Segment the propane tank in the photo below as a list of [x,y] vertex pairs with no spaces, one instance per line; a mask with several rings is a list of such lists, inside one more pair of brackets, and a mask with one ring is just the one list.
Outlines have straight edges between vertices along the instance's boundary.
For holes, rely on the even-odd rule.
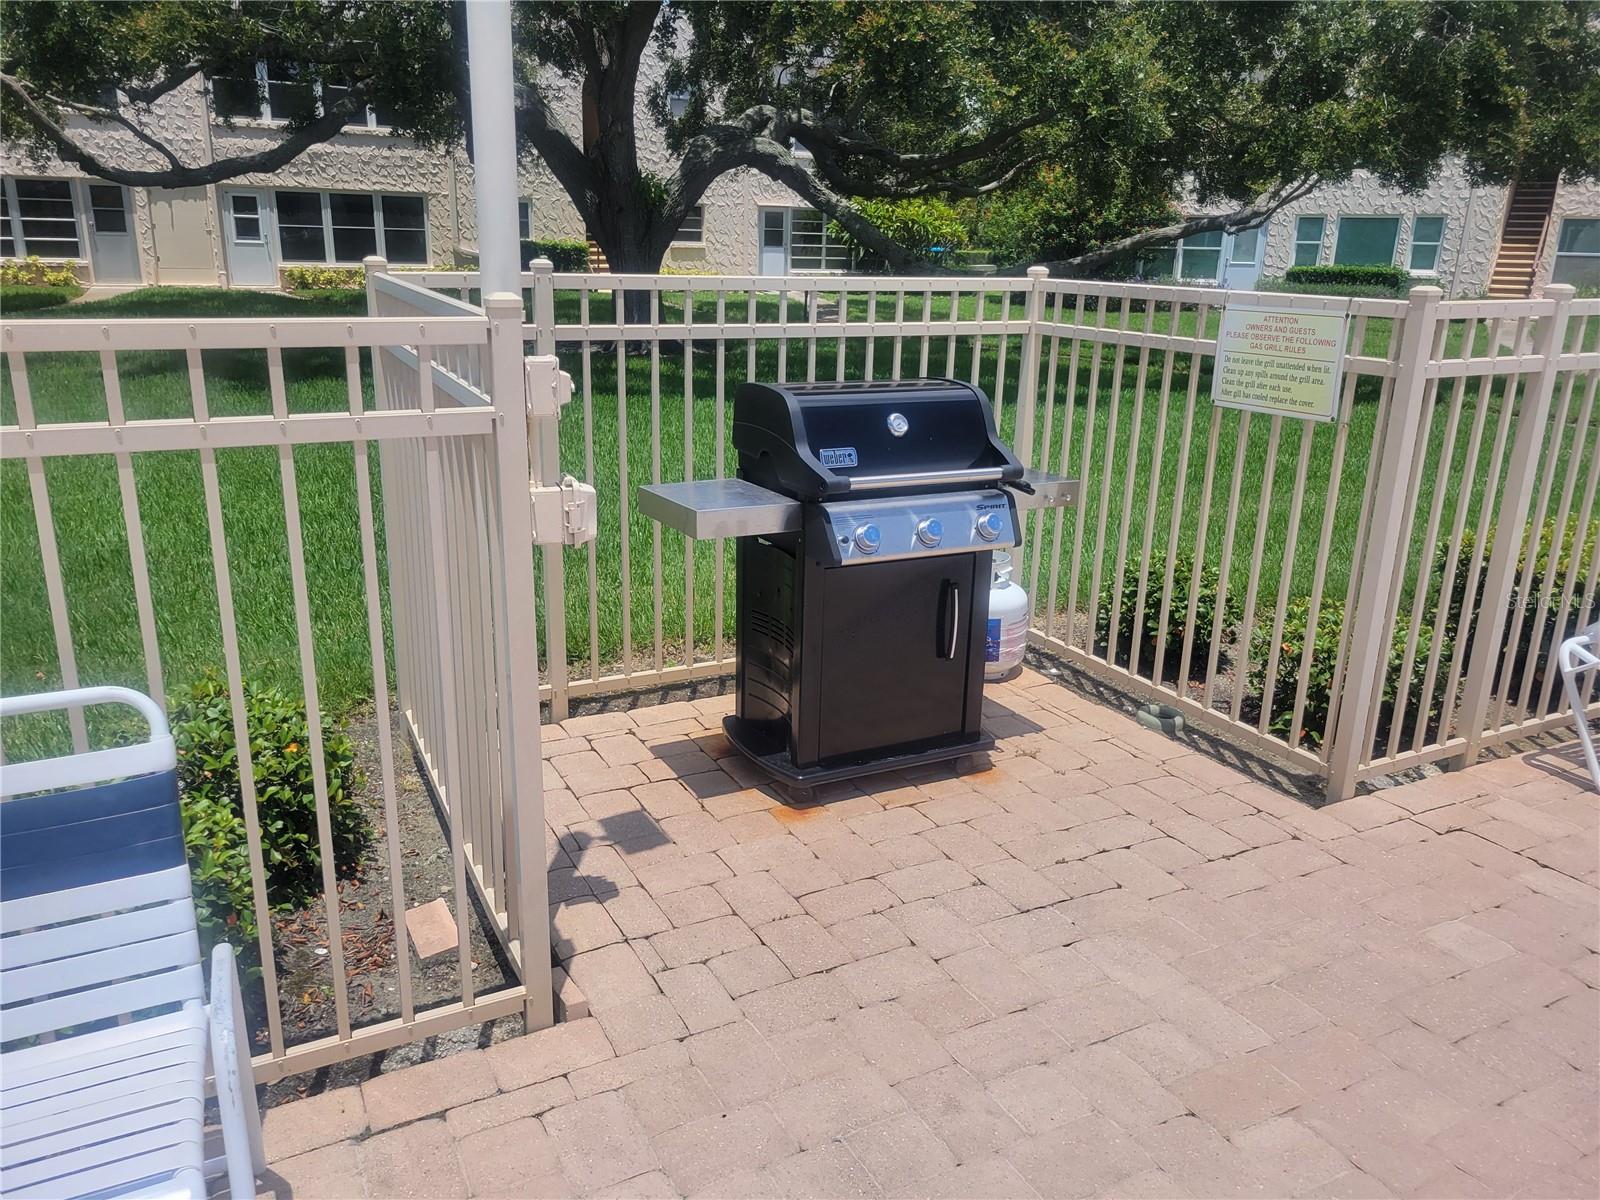
[[1029,602],[1026,590],[1011,581],[1012,561],[1008,552],[994,552],[985,649],[985,679],[1000,680],[1015,674],[1020,668],[1026,644],[1029,619]]

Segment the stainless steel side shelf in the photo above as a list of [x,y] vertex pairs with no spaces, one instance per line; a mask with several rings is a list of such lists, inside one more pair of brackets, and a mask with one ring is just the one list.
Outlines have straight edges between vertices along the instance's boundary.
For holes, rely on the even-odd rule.
[[1019,510],[1066,507],[1078,503],[1079,481],[1036,469],[1030,469],[1024,472],[1023,482],[1034,488],[1033,495],[1014,487],[1012,495]]
[[796,532],[801,528],[801,503],[794,499],[739,479],[718,479],[639,486],[637,493],[639,510],[645,515],[696,540],[768,535]]

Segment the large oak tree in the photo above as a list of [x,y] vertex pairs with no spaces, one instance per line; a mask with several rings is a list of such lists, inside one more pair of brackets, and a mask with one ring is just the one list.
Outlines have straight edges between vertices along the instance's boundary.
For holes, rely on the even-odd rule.
[[[1039,167],[1071,179],[1078,204],[1108,212],[1152,213],[1180,193],[1216,214],[1122,231],[1050,265],[1069,272],[1093,269],[1120,255],[1194,232],[1252,227],[1312,188],[1365,169],[1400,187],[1422,187],[1448,156],[1458,156],[1478,183],[1600,172],[1600,5],[1461,0],[1265,3],[916,3],[905,0],[726,0],[674,5],[658,0],[549,0],[515,5],[519,142],[546,162],[616,270],[654,271],[685,216],[718,178],[746,167],[796,190],[894,268],[907,254],[870,222],[855,200],[920,196],[980,197],[1025,182]],[[275,169],[331,136],[369,103],[383,109],[398,131],[439,147],[467,135],[463,21],[451,0],[122,0],[42,0],[9,6],[0,41],[0,129],[8,139],[74,163],[93,175],[134,186],[192,186]],[[248,77],[256,59],[292,61],[325,86],[326,105],[292,120],[276,147],[208,163],[190,162],[159,137],[150,106],[194,77]],[[72,116],[115,125],[145,145],[146,165],[103,161]],[[560,89],[582,96],[582,129],[560,120]],[[641,143],[665,137],[672,165],[653,172]],[[665,77],[641,69],[652,51],[666,60]],[[98,99],[110,83],[123,93],[115,108]]]

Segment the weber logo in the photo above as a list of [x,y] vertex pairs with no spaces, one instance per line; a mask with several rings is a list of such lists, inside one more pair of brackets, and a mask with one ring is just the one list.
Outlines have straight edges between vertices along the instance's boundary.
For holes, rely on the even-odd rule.
[[854,467],[858,465],[857,450],[853,447],[842,447],[838,448],[825,448],[820,450],[819,455],[821,463],[827,468]]

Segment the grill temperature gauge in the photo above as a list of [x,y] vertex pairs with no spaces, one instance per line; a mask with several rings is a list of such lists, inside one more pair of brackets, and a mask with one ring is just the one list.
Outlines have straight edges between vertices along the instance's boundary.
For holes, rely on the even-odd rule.
[[868,523],[858,526],[854,531],[854,540],[857,547],[862,553],[869,554],[877,552],[881,545],[881,532],[876,524]]
[[989,512],[980,515],[976,522],[976,530],[980,538],[986,541],[995,541],[1003,530],[1003,520],[997,512]]

